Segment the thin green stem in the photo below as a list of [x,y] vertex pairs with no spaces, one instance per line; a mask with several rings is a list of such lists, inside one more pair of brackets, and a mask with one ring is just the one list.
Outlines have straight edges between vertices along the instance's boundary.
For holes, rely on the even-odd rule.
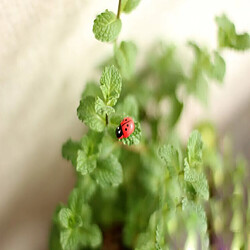
[[117,14],[117,19],[121,18],[120,17],[121,9],[121,1],[123,0],[119,0],[119,2]]

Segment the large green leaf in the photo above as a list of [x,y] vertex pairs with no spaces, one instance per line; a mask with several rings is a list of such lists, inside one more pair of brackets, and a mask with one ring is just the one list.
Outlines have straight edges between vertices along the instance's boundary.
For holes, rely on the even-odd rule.
[[111,155],[104,159],[98,161],[98,165],[96,169],[93,174],[94,177],[97,183],[103,187],[113,186],[117,186],[122,182],[123,176],[122,167],[118,160],[115,156],[111,154]]
[[104,99],[105,103],[109,106],[114,106],[116,103],[120,95],[122,86],[122,79],[120,74],[116,67],[112,65],[112,66],[105,67],[100,80],[100,87],[103,94]]
[[116,15],[111,11],[106,10],[106,11],[97,16],[94,22],[93,28],[93,32],[95,36],[96,39],[105,42],[111,42],[115,40],[118,36],[121,30],[122,24],[120,19],[117,19]]
[[118,48],[115,49],[115,59],[118,66],[123,77],[127,79],[130,79],[133,74],[135,70],[135,62],[137,51],[137,49],[134,43],[133,42],[129,42],[123,41]]
[[91,129],[100,132],[104,130],[106,123],[105,124],[105,119],[104,117],[97,114],[95,110],[95,98],[91,96],[87,96],[82,99],[78,108],[77,107],[77,112],[78,118],[86,124]]

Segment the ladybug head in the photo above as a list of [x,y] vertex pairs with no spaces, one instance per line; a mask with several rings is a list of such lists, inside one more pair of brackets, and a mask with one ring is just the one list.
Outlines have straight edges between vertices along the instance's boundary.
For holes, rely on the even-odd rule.
[[121,125],[117,127],[116,130],[116,135],[118,139],[122,139],[123,135],[123,134],[122,130]]

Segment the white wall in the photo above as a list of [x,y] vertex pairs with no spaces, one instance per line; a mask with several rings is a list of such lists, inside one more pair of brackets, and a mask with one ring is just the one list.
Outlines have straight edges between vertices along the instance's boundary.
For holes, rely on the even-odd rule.
[[[62,143],[69,137],[77,138],[82,134],[83,126],[78,120],[76,114],[80,94],[86,81],[95,75],[95,67],[104,56],[112,52],[112,46],[95,41],[92,32],[92,23],[96,15],[107,8],[116,12],[117,0],[0,0],[0,7],[0,179],[0,249],[46,249],[48,230],[51,216],[55,205],[58,201],[65,200],[74,181],[71,166],[61,158],[60,151]],[[122,16],[123,24],[121,39],[134,39],[142,53],[158,38],[174,41],[181,45],[188,39],[195,39],[214,49],[216,45],[216,28],[213,17],[224,12],[234,21],[239,31],[250,30],[250,21],[249,14],[250,4],[249,0],[148,0],[143,0],[138,9],[128,16]],[[196,120],[198,115],[208,116],[215,120],[219,127],[225,126],[239,109],[248,102],[250,95],[250,53],[224,52],[227,63],[227,73],[224,87],[213,85],[211,96],[211,107],[203,111],[192,99],[188,104],[180,128],[183,135],[187,136],[192,123]]]

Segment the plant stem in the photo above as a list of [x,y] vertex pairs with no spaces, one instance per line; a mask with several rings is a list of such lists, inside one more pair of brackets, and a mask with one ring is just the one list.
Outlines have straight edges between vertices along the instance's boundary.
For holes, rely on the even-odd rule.
[[121,1],[123,0],[119,0],[119,2],[117,14],[117,19],[121,18],[120,17],[121,9]]
[[106,126],[108,126],[109,122],[108,118],[108,114],[106,114]]

